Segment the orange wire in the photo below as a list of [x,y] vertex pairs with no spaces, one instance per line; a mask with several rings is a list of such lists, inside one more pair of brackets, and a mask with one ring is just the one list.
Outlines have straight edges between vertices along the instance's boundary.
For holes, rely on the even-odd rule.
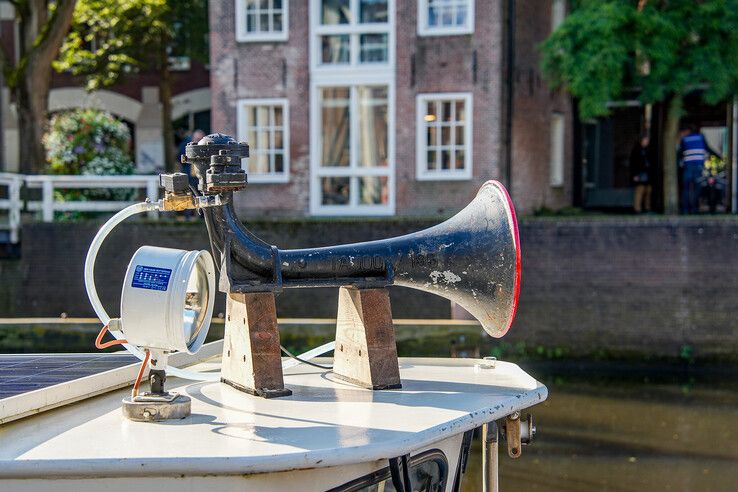
[[98,335],[95,341],[95,347],[99,349],[103,349],[108,348],[112,346],[124,344],[129,343],[125,339],[109,341],[110,342],[101,343],[103,337],[108,330],[109,326],[105,325],[101,330]]
[[150,357],[150,353],[147,349],[145,353],[145,357],[143,360],[141,365],[135,382],[132,391],[132,397],[136,397],[138,395],[139,389],[145,369]]

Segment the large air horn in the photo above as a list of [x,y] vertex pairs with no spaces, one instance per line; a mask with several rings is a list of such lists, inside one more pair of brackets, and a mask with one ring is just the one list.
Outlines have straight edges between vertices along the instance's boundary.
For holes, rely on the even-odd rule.
[[521,257],[517,224],[512,202],[504,187],[498,181],[488,181],[482,186],[474,200],[455,216],[440,224],[422,231],[394,238],[344,245],[306,249],[281,250],[262,241],[241,224],[232,206],[232,192],[245,187],[245,176],[240,167],[240,159],[248,155],[248,146],[224,135],[215,133],[187,146],[186,159],[196,166],[200,177],[199,190],[204,195],[220,195],[222,206],[204,208],[204,213],[212,246],[221,256],[220,288],[232,297],[240,295],[244,305],[248,305],[245,295],[257,293],[274,293],[286,288],[325,287],[352,287],[365,291],[398,285],[433,293],[455,302],[479,320],[486,332],[495,337],[502,337],[510,327],[515,314],[520,287]]
[[277,291],[283,288],[328,286],[382,287],[393,284],[433,293],[455,302],[479,320],[485,330],[494,337],[502,337],[510,327],[516,310],[520,281],[520,246],[515,213],[507,192],[499,182],[489,181],[482,186],[474,200],[455,216],[438,225],[422,231],[394,238],[345,245],[306,249],[281,250],[263,243],[242,227],[230,205],[213,211],[216,228],[222,232],[215,235],[214,242],[225,254],[227,284],[221,284],[224,290],[234,292]]

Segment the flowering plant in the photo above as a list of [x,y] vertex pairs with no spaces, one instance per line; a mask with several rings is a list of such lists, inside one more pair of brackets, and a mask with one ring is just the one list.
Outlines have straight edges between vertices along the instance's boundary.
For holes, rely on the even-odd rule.
[[[95,175],[130,175],[136,171],[130,155],[131,139],[129,127],[109,113],[91,108],[85,108],[58,113],[51,118],[49,129],[43,140],[47,156],[47,170],[48,174]],[[136,190],[124,189],[111,189],[109,190],[69,190],[57,193],[57,199],[68,200],[131,200]]]

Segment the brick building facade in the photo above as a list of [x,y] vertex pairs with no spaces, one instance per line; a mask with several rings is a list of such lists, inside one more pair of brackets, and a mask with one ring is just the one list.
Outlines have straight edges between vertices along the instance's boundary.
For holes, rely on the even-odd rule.
[[571,108],[569,97],[549,91],[540,74],[536,47],[565,15],[566,1],[506,0],[266,0],[214,0],[210,2],[212,127],[250,142],[252,154],[247,163],[251,184],[238,203],[245,215],[422,215],[451,214],[468,203],[484,180],[497,179],[507,184],[519,209],[526,213],[544,206],[555,208],[572,204]]

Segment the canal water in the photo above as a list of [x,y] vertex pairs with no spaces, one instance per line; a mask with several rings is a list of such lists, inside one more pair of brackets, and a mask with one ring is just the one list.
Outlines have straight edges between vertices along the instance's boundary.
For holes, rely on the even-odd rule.
[[[548,386],[550,395],[547,401],[531,409],[538,431],[534,443],[523,448],[523,456],[515,461],[508,457],[504,441],[500,446],[500,491],[738,491],[738,372],[733,368],[702,369],[678,365],[654,366],[649,364],[570,362],[527,364],[523,362],[521,366]],[[463,492],[481,490],[481,444],[475,439],[462,488]]]

